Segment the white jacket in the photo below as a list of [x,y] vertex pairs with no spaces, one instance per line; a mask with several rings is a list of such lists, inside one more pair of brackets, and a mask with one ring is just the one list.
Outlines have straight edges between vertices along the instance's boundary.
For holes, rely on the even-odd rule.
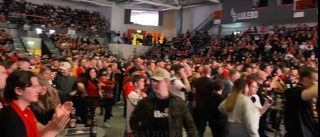
[[220,111],[228,116],[228,122],[233,123],[241,124],[245,126],[248,131],[248,132],[250,135],[250,137],[259,137],[258,129],[259,129],[260,112],[259,111],[254,104],[250,98],[242,94],[239,94],[237,97],[234,108],[232,112],[227,112],[224,108],[225,100],[219,105],[219,109]]

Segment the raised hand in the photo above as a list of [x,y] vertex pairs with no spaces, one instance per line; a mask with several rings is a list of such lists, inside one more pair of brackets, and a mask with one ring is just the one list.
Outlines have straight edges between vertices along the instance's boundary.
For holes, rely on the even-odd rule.
[[68,115],[70,114],[73,108],[73,103],[68,101],[63,104],[64,105],[59,104],[55,109],[55,113],[53,117],[53,119],[56,119],[61,116],[65,114]]

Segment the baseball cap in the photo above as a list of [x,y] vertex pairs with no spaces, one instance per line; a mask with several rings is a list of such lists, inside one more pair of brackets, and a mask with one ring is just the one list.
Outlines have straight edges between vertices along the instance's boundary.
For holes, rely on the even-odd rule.
[[152,78],[153,79],[159,81],[161,81],[165,79],[170,79],[170,73],[166,70],[161,68],[157,68],[154,72]]
[[63,70],[66,70],[71,68],[71,67],[70,63],[66,62],[62,62],[61,61],[60,66],[59,68]]
[[129,69],[128,73],[130,74],[128,75],[132,75],[135,71],[136,72],[141,70],[136,67],[131,67],[133,68]]
[[157,59],[155,62],[155,63],[164,62],[166,62],[162,59]]
[[20,57],[19,61],[24,61],[30,63],[30,59],[29,59],[25,57],[21,58]]

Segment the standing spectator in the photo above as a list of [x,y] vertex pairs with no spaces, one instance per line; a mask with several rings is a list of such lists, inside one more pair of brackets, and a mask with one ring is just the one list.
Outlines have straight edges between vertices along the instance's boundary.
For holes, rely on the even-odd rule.
[[171,137],[182,136],[182,128],[185,127],[188,137],[199,137],[193,120],[187,107],[182,99],[169,93],[168,89],[170,84],[170,73],[164,69],[159,68],[155,70],[152,78],[153,80],[153,87],[155,91],[155,97],[147,97],[138,102],[138,104],[135,108],[130,119],[130,126],[132,129],[135,136],[147,136],[152,134],[155,135],[162,134],[163,137]]
[[142,90],[144,89],[145,83],[145,79],[143,75],[133,75],[131,79],[132,82],[134,87],[133,91],[129,93],[127,100],[126,115],[127,115],[126,124],[126,129],[128,136],[132,136],[133,135],[132,131],[130,127],[130,119],[131,115],[139,101],[147,96]]
[[230,70],[228,76],[228,78],[224,80],[224,87],[222,93],[222,95],[226,98],[229,94],[231,91],[232,90],[234,81],[240,78],[241,74],[240,75],[239,71],[235,70]]
[[77,84],[78,89],[80,92],[83,99],[83,102],[82,102],[84,106],[79,107],[79,109],[77,109],[80,114],[81,120],[86,123],[88,119],[87,118],[87,114],[91,112],[91,116],[94,116],[95,108],[97,107],[97,103],[99,96],[99,87],[105,86],[104,85],[103,83],[99,83],[97,76],[97,70],[93,68],[90,68],[86,70],[84,77],[82,77],[82,81]]
[[[194,80],[193,85],[193,91],[195,94],[196,106],[194,110],[194,118],[199,134],[200,137],[203,137],[204,131],[205,133],[205,128],[210,117],[213,117],[211,116],[207,116],[205,112],[209,109],[206,104],[206,98],[210,97],[211,94],[212,96],[212,91],[215,90],[213,87],[214,80],[211,77],[211,67],[205,65],[204,70],[205,75],[199,78]],[[213,121],[209,121],[209,123],[212,133],[214,130],[212,127],[214,123],[211,122]]]
[[245,96],[249,91],[248,86],[246,81],[242,79],[239,79],[234,82],[234,84],[233,88],[229,96],[219,105],[219,109],[222,113],[227,114],[228,118],[229,126],[228,137],[259,137],[259,131],[258,133],[259,123],[260,113],[259,111],[255,106],[249,97]]
[[211,127],[213,137],[226,137],[228,132],[227,130],[228,128],[227,124],[228,120],[227,116],[220,111],[219,111],[218,107],[225,98],[224,97],[222,94],[222,91],[224,87],[223,82],[222,80],[217,80],[212,83],[213,85],[213,90],[212,94],[205,99],[206,105],[207,106],[205,112],[208,118],[210,129]]
[[[76,94],[77,93],[76,88],[77,81],[76,77],[72,76],[70,71],[71,67],[70,63],[66,62],[64,62],[60,64],[60,70],[56,75],[56,77],[54,81],[56,85],[57,90],[61,91],[64,96],[64,99],[65,97],[67,101],[71,101]],[[75,105],[76,107],[76,102]]]
[[170,93],[171,93],[177,96],[183,98],[181,99],[186,100],[186,95],[185,93],[191,92],[191,88],[187,75],[186,75],[184,66],[177,64],[179,65],[174,66],[174,68],[173,69],[175,74],[173,78],[172,76],[171,82],[171,86],[170,84],[169,89]]
[[126,34],[127,33],[123,32],[122,37],[124,43],[127,43],[128,39]]
[[113,89],[116,83],[116,82],[113,76],[114,76],[112,71],[111,67],[107,67],[105,71],[103,71],[101,76],[100,77],[99,82],[103,83],[104,84],[101,88],[102,92],[103,91],[102,95],[103,99],[103,103],[105,108],[104,122],[104,126],[111,128],[110,121],[111,116],[112,112],[112,106],[114,103],[114,91]]
[[317,125],[313,117],[312,104],[312,98],[317,98],[317,94],[313,94],[303,93],[303,89],[304,90],[311,87],[315,84],[315,81],[318,81],[318,72],[314,69],[308,66],[304,66],[300,68],[299,73],[299,82],[296,86],[285,91],[286,103],[285,101],[284,107],[285,105],[285,110],[284,123],[286,131],[286,136],[291,137],[297,137],[295,136],[304,137],[314,137],[318,136],[318,132]]

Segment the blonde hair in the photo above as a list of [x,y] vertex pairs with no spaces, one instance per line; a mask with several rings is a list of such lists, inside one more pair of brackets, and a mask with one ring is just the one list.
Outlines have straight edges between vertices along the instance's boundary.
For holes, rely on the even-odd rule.
[[243,93],[247,85],[246,81],[243,79],[239,79],[235,81],[234,84],[233,88],[231,92],[227,98],[225,103],[224,106],[225,110],[230,113],[231,112],[232,112],[235,106],[236,101],[239,94]]
[[39,96],[39,100],[35,103],[32,104],[37,111],[41,114],[45,113],[51,110],[53,110],[61,103],[60,100],[58,93],[58,92],[55,88],[50,85],[48,79],[46,78],[42,75],[37,75],[37,76],[40,86],[46,86],[47,88],[47,93],[45,95],[41,96]]

